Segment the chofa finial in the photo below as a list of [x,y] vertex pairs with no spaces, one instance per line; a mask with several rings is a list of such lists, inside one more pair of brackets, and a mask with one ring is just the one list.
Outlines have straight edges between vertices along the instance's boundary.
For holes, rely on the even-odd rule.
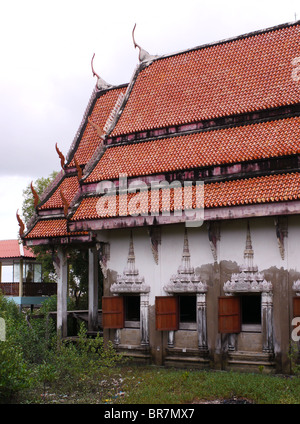
[[102,89],[106,89],[111,87],[112,86],[105,81],[95,72],[93,64],[94,59],[95,55],[95,53],[94,53],[91,61],[91,65],[93,76],[96,76],[97,78],[97,84],[96,84],[98,89],[100,90]]
[[33,182],[31,182],[30,186],[34,199],[34,208],[36,208],[39,202],[39,197],[36,191],[33,186]]
[[57,145],[57,142],[55,146],[55,147],[59,157],[61,161],[61,168],[64,169],[65,162],[65,158],[61,151],[59,149]]
[[62,190],[61,188],[60,193],[61,198],[63,205],[64,214],[66,217],[68,213],[69,205],[67,199],[66,199]]
[[140,47],[136,42],[134,37],[134,33],[136,28],[136,24],[135,23],[132,33],[132,35],[134,46],[136,49],[138,46],[139,50],[139,61],[141,62],[145,62],[153,60],[156,57],[151,55],[147,52],[147,51]]
[[19,215],[18,211],[17,209],[16,216],[18,221],[19,227],[19,233],[20,237],[22,237],[24,233],[25,227],[25,226],[22,220]]

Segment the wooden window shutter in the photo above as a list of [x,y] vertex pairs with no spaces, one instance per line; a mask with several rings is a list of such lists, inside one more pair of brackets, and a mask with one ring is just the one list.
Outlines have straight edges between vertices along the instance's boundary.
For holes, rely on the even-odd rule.
[[178,297],[172,296],[159,296],[155,298],[156,327],[156,329],[161,331],[165,331],[178,330],[179,326],[179,306]]
[[240,297],[231,296],[229,297],[219,297],[219,314],[218,319],[219,333],[240,333],[241,329]]
[[110,297],[102,297],[102,324],[103,328],[112,329],[119,329],[124,327],[124,298],[121,296],[112,296]]
[[300,317],[300,297],[294,297],[293,300],[293,317]]

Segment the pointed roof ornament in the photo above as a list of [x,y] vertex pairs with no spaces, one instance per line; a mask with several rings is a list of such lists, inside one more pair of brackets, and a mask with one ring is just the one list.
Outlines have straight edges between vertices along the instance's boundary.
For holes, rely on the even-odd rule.
[[98,125],[92,121],[90,117],[88,117],[88,121],[89,123],[94,129],[97,133],[100,138],[103,139],[104,139],[105,133],[105,131]]
[[64,156],[58,148],[57,143],[56,143],[55,147],[59,157],[60,157],[61,161],[61,166],[63,170],[64,168],[65,162],[65,158]]
[[139,46],[136,42],[134,37],[134,33],[136,28],[136,24],[135,23],[132,33],[132,35],[134,46],[136,49],[138,46],[139,50],[139,61],[142,62],[146,62],[151,61],[157,56],[151,55],[145,50]]
[[22,220],[19,215],[18,211],[17,209],[16,215],[20,229],[19,227],[19,233],[20,237],[22,237],[24,233],[25,227],[25,226]]
[[64,195],[62,190],[60,190],[60,195],[63,203],[64,215],[67,216],[68,212],[69,205]]
[[109,84],[100,77],[95,71],[93,66],[94,56],[95,58],[95,53],[94,53],[91,61],[91,65],[93,76],[96,76],[97,78],[97,83],[96,85],[99,90],[103,90],[111,87],[113,86]]
[[36,208],[39,202],[39,197],[36,191],[33,186],[33,182],[31,182],[30,186],[34,199],[34,208]]
[[82,169],[78,163],[75,156],[74,155],[74,160],[76,168],[78,172],[77,179],[78,177],[78,181],[80,181],[82,177],[83,174]]

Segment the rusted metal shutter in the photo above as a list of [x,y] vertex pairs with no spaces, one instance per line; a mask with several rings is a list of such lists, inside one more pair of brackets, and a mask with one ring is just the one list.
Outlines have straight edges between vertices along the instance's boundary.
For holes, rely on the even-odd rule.
[[219,297],[219,315],[218,317],[219,333],[240,333],[241,329],[240,297],[231,296],[229,297]]
[[179,324],[179,308],[178,297],[170,296],[159,296],[155,298],[156,325],[157,330],[165,331],[178,330]]
[[293,300],[293,317],[300,317],[300,297],[294,297]]
[[121,296],[113,296],[111,297],[102,297],[102,322],[103,328],[112,329],[119,329],[124,327],[124,298]]

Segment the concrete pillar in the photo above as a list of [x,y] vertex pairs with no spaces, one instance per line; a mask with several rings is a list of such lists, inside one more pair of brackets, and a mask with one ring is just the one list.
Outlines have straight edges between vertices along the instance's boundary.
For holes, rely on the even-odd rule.
[[19,297],[21,298],[23,295],[23,261],[21,258],[19,266]]
[[98,262],[97,249],[92,247],[89,251],[89,276],[88,285],[89,283],[88,290],[88,308],[89,306],[88,315],[88,331],[97,331],[98,327]]
[[67,337],[67,299],[68,295],[67,291],[68,283],[68,274],[67,257],[66,250],[61,247],[58,247],[57,256],[56,260],[54,264],[58,276],[57,287],[57,328],[58,334],[62,337]]
[[0,284],[2,281],[2,262],[0,262]]

